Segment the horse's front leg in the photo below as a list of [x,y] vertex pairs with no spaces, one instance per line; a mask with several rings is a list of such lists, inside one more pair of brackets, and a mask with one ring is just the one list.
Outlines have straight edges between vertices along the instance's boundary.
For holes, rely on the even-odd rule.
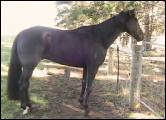
[[80,97],[79,99],[80,105],[83,105],[83,97],[85,89],[86,83],[85,78],[86,80],[87,69],[85,68],[84,67],[83,72],[82,85],[82,87]]
[[92,66],[94,67],[88,67],[87,71],[86,80],[86,84],[84,93],[83,98],[83,104],[85,111],[85,116],[88,116],[89,112],[89,104],[88,106],[89,101],[89,97],[92,90],[92,83],[94,79],[97,72],[98,68],[97,66]]
[[20,89],[19,93],[20,92],[21,108],[23,108],[24,109],[23,114],[27,114],[29,109],[31,108],[31,104],[29,98],[28,92],[29,84],[29,80],[32,74],[33,70],[32,68],[24,68],[23,66],[23,70],[20,78],[19,84],[20,86],[19,91]]

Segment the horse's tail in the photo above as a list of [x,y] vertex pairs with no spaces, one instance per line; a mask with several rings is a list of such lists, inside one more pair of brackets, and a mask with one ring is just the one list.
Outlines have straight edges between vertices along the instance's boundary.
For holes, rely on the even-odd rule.
[[10,63],[8,73],[7,89],[8,99],[13,100],[19,100],[19,80],[22,72],[22,68],[18,55],[17,48],[18,40],[18,36],[17,36],[14,42],[12,49]]

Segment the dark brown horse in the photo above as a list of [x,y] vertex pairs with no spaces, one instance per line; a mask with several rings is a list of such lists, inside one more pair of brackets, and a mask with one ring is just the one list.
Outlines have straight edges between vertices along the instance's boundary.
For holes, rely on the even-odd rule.
[[13,45],[10,64],[8,78],[8,99],[19,99],[21,102],[21,106],[24,110],[28,107],[31,107],[31,105],[28,93],[29,81],[33,71],[39,62],[43,59],[47,59],[60,64],[83,68],[83,74],[81,95],[79,100],[80,104],[84,107],[85,111],[85,115],[88,115],[89,111],[88,104],[89,96],[92,89],[92,83],[94,79],[100,65],[104,62],[107,50],[109,47],[122,32],[127,32],[132,36],[138,41],[143,40],[143,33],[140,27],[137,19],[135,16],[135,10],[130,10],[128,11],[123,11],[117,15],[99,24],[89,26],[85,26],[72,30],[62,30],[44,27],[39,26],[30,28],[23,31],[18,34],[15,40]]

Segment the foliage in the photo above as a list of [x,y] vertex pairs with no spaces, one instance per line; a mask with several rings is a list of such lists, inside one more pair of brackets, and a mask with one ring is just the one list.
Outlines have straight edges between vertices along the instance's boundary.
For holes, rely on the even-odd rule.
[[79,1],[73,3],[69,5],[72,7],[59,7],[58,12],[58,19],[63,19],[56,25],[60,27],[74,28],[79,26],[84,25],[96,24],[105,20],[113,16],[113,14],[115,14],[123,10],[132,9],[130,8],[135,8],[135,6],[138,6],[138,2],[128,1],[96,1],[86,2]]

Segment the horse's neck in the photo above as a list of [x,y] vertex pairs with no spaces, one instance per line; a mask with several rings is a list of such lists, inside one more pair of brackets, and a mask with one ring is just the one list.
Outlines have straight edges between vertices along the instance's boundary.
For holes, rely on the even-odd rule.
[[98,34],[100,38],[102,41],[103,47],[107,49],[108,49],[108,48],[115,40],[120,34],[121,33],[123,32],[120,25],[119,25],[117,21],[116,23],[116,18],[112,18],[112,19],[104,21],[104,22],[99,24],[98,27]]

